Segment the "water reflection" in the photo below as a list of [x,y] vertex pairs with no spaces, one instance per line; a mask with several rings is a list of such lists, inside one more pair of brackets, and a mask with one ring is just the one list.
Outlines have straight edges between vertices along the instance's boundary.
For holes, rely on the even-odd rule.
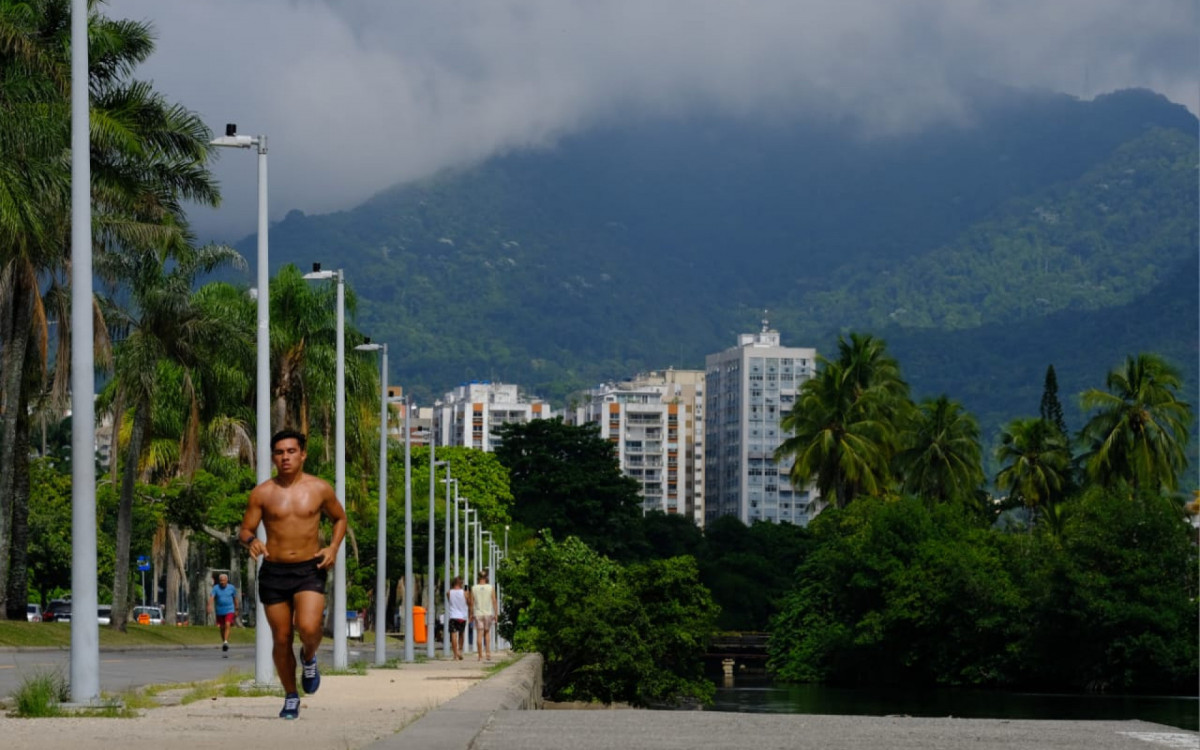
[[714,705],[705,710],[740,712],[864,715],[952,716],[966,718],[1117,720],[1138,719],[1193,730],[1200,728],[1200,702],[1196,697],[1052,694],[954,689],[913,690],[909,689],[879,690],[834,688],[815,685],[775,685],[766,675],[738,672],[731,676],[717,674],[712,677],[717,687]]

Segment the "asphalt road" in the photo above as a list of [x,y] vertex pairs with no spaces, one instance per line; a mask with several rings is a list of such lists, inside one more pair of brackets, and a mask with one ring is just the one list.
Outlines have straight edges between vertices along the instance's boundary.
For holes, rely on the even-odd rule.
[[[232,669],[243,672],[254,670],[254,650],[252,646],[232,647],[224,659],[218,643],[209,648],[143,648],[119,651],[101,650],[100,655],[100,687],[103,692],[118,693],[131,688],[160,683],[178,683],[214,679]],[[0,651],[0,695],[9,696],[20,686],[26,677],[43,672],[59,671],[66,679],[70,672],[70,650],[28,649]]]
[[[101,650],[100,655],[100,690],[105,693],[119,693],[129,689],[154,684],[183,683],[215,679],[230,671],[253,674],[255,667],[255,646],[232,646],[227,656],[223,656],[218,642],[209,647],[167,648],[140,648],[124,650]],[[70,654],[68,649],[0,649],[0,696],[7,697],[17,690],[27,676],[58,669],[66,679],[70,672]],[[351,663],[358,661],[374,661],[374,647],[364,649],[352,641],[348,647],[348,658]],[[330,644],[327,638],[319,658],[324,667],[330,657]]]
[[474,750],[549,750],[567,747],[578,750],[688,750],[692,748],[754,750],[862,750],[872,748],[895,750],[1008,750],[1024,748],[1043,750],[1153,750],[1165,748],[1200,749],[1200,734],[1144,722],[991,720],[940,718],[836,716],[618,710],[614,711],[498,711],[469,746]]

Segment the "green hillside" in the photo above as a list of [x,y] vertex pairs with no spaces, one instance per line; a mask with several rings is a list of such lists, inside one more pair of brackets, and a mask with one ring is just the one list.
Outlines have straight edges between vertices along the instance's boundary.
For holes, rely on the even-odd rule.
[[1176,359],[1196,382],[1197,121],[1187,111],[1150,92],[1129,90],[1084,103],[1066,96],[999,91],[976,103],[974,121],[906,136],[866,137],[846,123],[783,126],[698,116],[672,121],[633,121],[572,136],[550,149],[507,153],[465,170],[385,191],[353,210],[315,217],[293,212],[271,230],[272,263],[342,265],[359,298],[358,326],[393,347],[391,376],[426,401],[471,378],[516,382],[554,400],[579,387],[655,367],[702,367],[704,355],[732,345],[737,333],[755,328],[765,307],[787,344],[829,348],[839,331],[864,328],[888,336],[918,393],[944,392],[965,399],[989,430],[1011,416],[1035,409],[1045,365],[1055,363],[1065,393],[1097,383],[1128,352],[1156,349]]

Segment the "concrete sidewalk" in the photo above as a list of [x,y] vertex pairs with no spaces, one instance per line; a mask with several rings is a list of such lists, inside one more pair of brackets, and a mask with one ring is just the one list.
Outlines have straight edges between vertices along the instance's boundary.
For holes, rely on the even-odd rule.
[[511,667],[488,679],[487,668],[508,657],[508,653],[493,653],[493,663],[477,661],[470,653],[464,661],[442,660],[404,664],[396,668],[368,669],[366,675],[324,675],[318,693],[302,698],[299,720],[286,721],[277,717],[283,701],[281,696],[218,698],[145,710],[137,718],[50,718],[24,719],[0,717],[0,746],[110,750],[114,747],[170,747],[181,741],[215,747],[251,747],[257,750],[298,750],[310,748],[361,748],[390,737],[437,706],[458,697],[473,686],[499,678]]

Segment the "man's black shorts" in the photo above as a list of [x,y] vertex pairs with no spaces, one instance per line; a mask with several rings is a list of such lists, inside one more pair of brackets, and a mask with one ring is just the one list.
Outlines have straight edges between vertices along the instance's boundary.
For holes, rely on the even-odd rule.
[[310,591],[325,594],[326,572],[318,568],[318,559],[309,560],[291,563],[281,563],[268,560],[263,562],[259,572],[258,586],[259,598],[262,604],[267,605],[283,602],[291,602],[296,593]]
[[465,632],[467,621],[463,619],[450,618],[450,633],[461,633]]

